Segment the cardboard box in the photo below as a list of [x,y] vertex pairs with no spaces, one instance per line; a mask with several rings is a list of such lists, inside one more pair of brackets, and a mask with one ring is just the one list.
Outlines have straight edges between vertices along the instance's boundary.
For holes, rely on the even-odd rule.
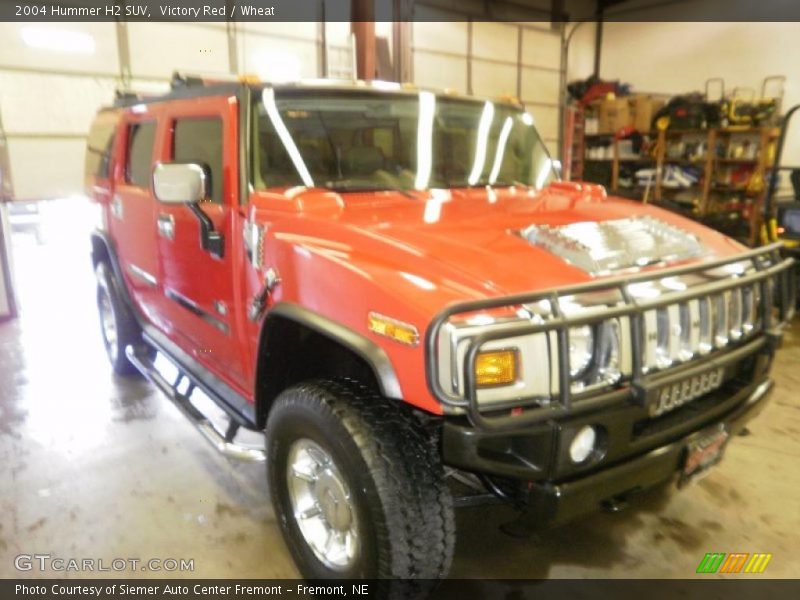
[[622,128],[633,124],[633,117],[628,97],[609,99],[604,100],[599,104],[598,111],[599,133],[615,133]]
[[661,109],[665,104],[665,100],[646,95],[634,95],[629,98],[634,128],[643,133],[648,132],[652,130],[652,120],[657,111]]

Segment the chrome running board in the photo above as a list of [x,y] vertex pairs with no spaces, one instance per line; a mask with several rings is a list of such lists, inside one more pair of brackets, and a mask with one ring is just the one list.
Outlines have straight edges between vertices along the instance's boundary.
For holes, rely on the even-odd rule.
[[[237,444],[233,441],[239,428],[239,424],[232,417],[227,432],[223,434],[215,426],[189,399],[195,386],[190,377],[178,368],[179,374],[174,384],[170,384],[155,367],[152,361],[147,355],[147,349],[130,345],[126,349],[126,355],[130,361],[141,373],[147,380],[161,390],[204,437],[207,441],[226,457],[249,462],[262,462],[266,460],[266,451]],[[177,391],[185,377],[190,384],[186,392],[182,393]]]

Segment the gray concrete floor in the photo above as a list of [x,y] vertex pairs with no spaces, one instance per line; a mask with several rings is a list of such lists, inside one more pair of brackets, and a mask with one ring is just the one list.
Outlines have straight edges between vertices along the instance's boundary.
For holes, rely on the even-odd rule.
[[[35,571],[19,573],[12,564],[15,555],[40,553],[62,558],[129,559],[194,559],[194,572],[172,576],[257,578],[298,576],[279,533],[267,495],[263,466],[228,461],[213,450],[160,394],[143,381],[112,376],[99,337],[85,225],[63,226],[76,220],[73,205],[52,205],[45,246],[24,235],[15,239],[18,290],[23,310],[20,320],[0,325],[0,577],[43,576]],[[770,552],[774,556],[762,577],[797,577],[800,540],[800,323],[794,322],[774,370],[778,388],[765,412],[750,425],[751,435],[733,440],[722,463],[707,478],[680,492],[666,486],[643,494],[626,513],[597,515],[526,539],[510,538],[497,529],[512,513],[494,506],[458,512],[458,538],[453,577],[540,577],[563,578],[608,577],[692,577],[705,552]],[[166,573],[136,572],[136,576],[170,576]],[[49,572],[70,577],[93,575]]]

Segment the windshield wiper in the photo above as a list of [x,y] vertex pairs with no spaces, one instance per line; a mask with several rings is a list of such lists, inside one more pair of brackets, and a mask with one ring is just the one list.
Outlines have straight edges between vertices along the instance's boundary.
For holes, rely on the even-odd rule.
[[508,182],[502,181],[491,183],[484,179],[472,184],[466,181],[459,180],[457,181],[445,181],[445,187],[452,188],[467,188],[471,189],[487,187],[509,187],[517,185],[525,186],[526,184],[519,182]]
[[409,191],[403,188],[389,186],[389,185],[378,184],[372,185],[360,183],[340,181],[330,181],[325,184],[326,188],[336,192],[358,192],[381,191],[390,191],[400,193],[409,198],[416,199]]

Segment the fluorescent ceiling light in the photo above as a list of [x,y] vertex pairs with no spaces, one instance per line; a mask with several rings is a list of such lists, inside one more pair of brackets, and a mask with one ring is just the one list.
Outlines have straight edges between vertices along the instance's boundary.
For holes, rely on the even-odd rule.
[[432,167],[432,144],[433,124],[435,109],[435,95],[430,92],[421,92],[419,95],[419,110],[417,140],[417,171],[415,181],[415,189],[422,190],[427,188],[429,183]]
[[471,185],[475,185],[482,174],[485,162],[488,136],[494,114],[494,105],[487,101],[484,106],[479,123],[476,146],[474,163],[470,174],[467,182]]
[[82,32],[50,28],[28,26],[21,29],[21,36],[26,45],[36,48],[60,52],[83,54],[93,54],[95,50],[95,42],[93,36]]

